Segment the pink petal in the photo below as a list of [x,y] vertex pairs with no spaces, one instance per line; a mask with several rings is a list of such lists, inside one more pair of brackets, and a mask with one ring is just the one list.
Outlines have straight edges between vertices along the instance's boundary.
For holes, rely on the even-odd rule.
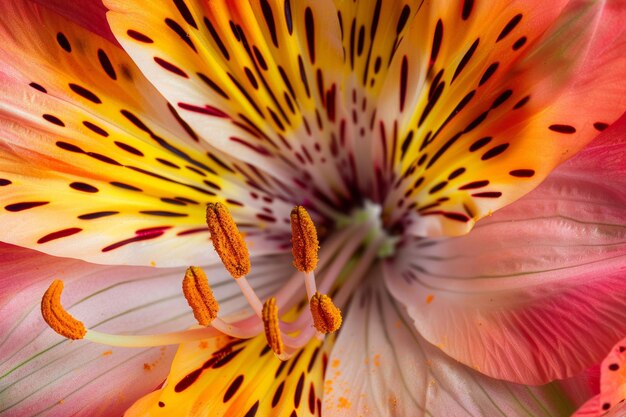
[[[114,267],[89,264],[78,260],[53,257],[34,251],[0,243],[0,289],[0,352],[0,412],[13,416],[22,416],[42,413],[49,416],[70,415],[119,415],[139,397],[156,388],[167,376],[176,346],[148,349],[112,348],[83,340],[69,341],[53,332],[42,320],[39,306],[42,294],[53,279],[63,279],[66,285],[62,300],[68,311],[91,328],[111,333],[151,334],[185,329],[195,322],[180,288],[184,268]],[[220,314],[239,310],[246,305],[233,280],[220,268],[205,268],[210,278],[212,287],[221,307]],[[289,268],[276,269],[275,265],[287,265],[289,260],[270,258],[254,262],[264,273],[250,279],[262,295],[272,292],[286,279],[285,274],[291,272]]]
[[490,378],[454,360],[420,336],[415,330],[401,308],[385,290],[383,285],[374,284],[359,290],[355,296],[328,362],[322,415],[335,417],[360,416],[390,417],[441,416],[498,416],[517,417],[532,415],[566,416],[573,411],[574,406],[555,383],[540,387],[529,387]]
[[524,383],[537,384],[576,374],[601,360],[607,350],[626,333],[626,280],[626,202],[625,115],[600,141],[557,170],[537,189],[514,204],[485,219],[467,236],[445,240],[416,240],[407,242],[402,260],[388,268],[387,282],[390,291],[406,305],[418,331],[428,340],[453,357],[491,376]]

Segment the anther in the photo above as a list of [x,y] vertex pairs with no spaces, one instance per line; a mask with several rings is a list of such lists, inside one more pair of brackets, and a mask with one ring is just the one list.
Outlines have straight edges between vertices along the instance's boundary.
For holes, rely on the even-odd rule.
[[338,330],[342,323],[342,319],[341,312],[338,307],[336,307],[329,296],[317,292],[310,298],[310,308],[313,319],[314,327],[320,332],[325,334],[334,332]]
[[264,324],[266,339],[268,344],[274,353],[280,358],[285,352],[284,346],[279,325],[278,309],[275,297],[271,297],[264,303],[262,313],[262,319]]
[[218,202],[219,203],[208,203],[206,213],[206,221],[211,234],[211,238],[215,249],[226,268],[233,278],[237,279],[248,274],[250,270],[250,256],[244,240],[226,206]]
[[292,240],[293,242],[292,251],[294,259],[294,266],[299,270],[307,273],[312,271],[316,268],[318,261],[318,257],[319,243],[315,226],[311,218],[305,208],[301,206],[295,206],[291,212],[291,218]]
[[194,316],[200,325],[207,326],[216,318],[219,310],[219,305],[214,296],[204,272],[200,267],[191,266],[186,271],[182,286],[183,292],[186,299],[193,312]]
[[41,306],[42,315],[47,324],[57,333],[69,339],[77,340],[78,339],[83,339],[86,333],[86,329],[83,323],[76,319],[65,310],[61,304],[61,295],[65,284],[59,280],[54,280],[42,297]]

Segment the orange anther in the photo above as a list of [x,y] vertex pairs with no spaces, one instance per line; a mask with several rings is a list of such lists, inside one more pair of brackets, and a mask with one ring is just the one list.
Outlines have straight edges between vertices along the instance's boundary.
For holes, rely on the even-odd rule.
[[320,332],[325,334],[334,332],[338,330],[342,323],[342,319],[341,312],[338,307],[336,307],[329,296],[317,292],[311,297],[310,304],[310,308],[315,328]]
[[186,271],[182,286],[184,295],[189,305],[192,309],[194,316],[200,325],[207,326],[216,318],[219,310],[219,305],[216,300],[210,287],[206,276],[203,270],[199,267],[191,266]]
[[311,272],[316,268],[318,261],[318,257],[319,243],[315,226],[311,218],[305,208],[301,206],[295,206],[291,213],[292,245],[292,251],[294,259],[294,266],[299,270],[303,272]]
[[86,333],[86,329],[83,323],[76,319],[65,310],[61,304],[61,295],[65,284],[59,280],[54,280],[42,297],[41,306],[42,315],[47,324],[57,333],[69,339],[82,339]]
[[250,258],[248,250],[242,235],[239,231],[231,215],[226,206],[221,203],[208,203],[206,213],[206,219],[208,227],[211,233],[211,238],[215,249],[222,261],[225,267],[233,278],[237,279],[248,274],[250,270]]
[[266,339],[268,344],[274,353],[278,356],[282,355],[284,352],[284,346],[279,325],[278,310],[275,297],[271,297],[263,304],[262,317],[264,324]]

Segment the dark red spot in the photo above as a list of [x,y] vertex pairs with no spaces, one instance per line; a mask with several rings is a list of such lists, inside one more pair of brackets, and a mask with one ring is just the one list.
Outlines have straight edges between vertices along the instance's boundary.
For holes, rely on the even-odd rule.
[[141,33],[134,30],[128,30],[127,33],[131,38],[143,43],[153,43],[154,41],[149,37]]
[[188,76],[182,69],[168,61],[165,60],[159,57],[153,57],[154,61],[163,68],[179,76],[186,78],[188,78]]
[[83,121],[83,125],[95,133],[99,135],[104,137],[108,137],[109,133],[102,128],[88,121]]
[[298,381],[296,387],[294,394],[294,406],[297,410],[300,404],[304,386],[304,371],[300,376]]
[[63,33],[59,32],[56,37],[58,44],[67,52],[71,52],[72,50],[71,44],[70,44],[68,39],[67,38]]
[[96,104],[101,104],[102,102],[99,98],[99,97],[89,90],[79,85],[73,83],[69,83],[68,85],[72,91],[89,101],[90,101]]
[[593,125],[596,130],[601,131],[605,130],[610,125],[607,123],[601,122],[597,122],[593,124]]
[[41,116],[47,121],[51,123],[61,127],[65,127],[65,123],[55,116],[49,114],[45,114]]
[[307,7],[305,11],[305,27],[307,39],[307,44],[310,61],[314,65],[316,57],[315,54],[315,29],[314,22],[313,13],[310,7]]
[[97,55],[100,63],[102,67],[105,72],[111,79],[116,80],[117,76],[114,68],[109,58],[103,49],[98,49]]
[[80,228],[69,228],[65,229],[45,235],[37,241],[38,244],[42,244],[54,240],[70,236],[78,233],[83,230]]
[[244,375],[238,375],[235,379],[230,385],[225,393],[223,398],[223,402],[226,403],[234,396],[242,384],[244,380]]
[[90,193],[95,193],[99,191],[98,188],[88,184],[80,182],[74,182],[70,184],[70,187],[78,191]]
[[568,134],[572,134],[576,132],[576,128],[570,125],[560,124],[554,124],[549,126],[549,129],[555,132],[559,133]]
[[459,190],[467,190],[481,188],[486,186],[490,184],[488,180],[482,180],[480,181],[476,181],[468,183],[460,187],[459,186]]
[[534,170],[530,169],[516,169],[518,170],[513,170],[509,172],[509,175],[516,177],[527,178],[534,176],[535,172]]
[[28,85],[35,89],[41,92],[46,93],[47,93],[47,91],[44,87],[37,83],[33,82],[32,82]]
[[498,42],[503,39],[518,25],[522,18],[522,14],[517,14],[508,22],[502,30],[497,39],[496,42]]
[[503,194],[500,192],[483,192],[479,193],[475,193],[471,195],[474,197],[485,198],[498,198]]
[[117,242],[102,249],[102,252],[106,252],[117,249],[131,243],[143,241],[152,239],[157,238],[164,234],[164,230],[157,230],[156,232],[150,233],[134,236],[134,237]]
[[278,404],[282,395],[284,389],[285,381],[282,381],[278,387],[277,388],[272,399],[272,408],[275,408]]
[[493,158],[501,154],[509,147],[509,143],[505,143],[497,146],[491,149],[481,156],[481,160],[485,161]]
[[12,212],[17,212],[49,204],[49,202],[23,202],[19,203],[16,203],[5,206],[5,210]]
[[84,220],[89,220],[96,219],[113,215],[120,213],[117,211],[102,211],[100,212],[96,212],[80,215],[78,217],[79,219]]

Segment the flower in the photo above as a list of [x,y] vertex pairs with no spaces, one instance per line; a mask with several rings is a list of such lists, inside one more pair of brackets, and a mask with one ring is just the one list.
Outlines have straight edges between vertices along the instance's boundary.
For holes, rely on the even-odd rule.
[[[57,15],[58,4],[20,0],[0,5],[1,108],[0,181],[3,212],[2,262],[0,414],[119,414],[142,395],[158,387],[167,374],[174,350],[110,348],[84,341],[68,342],[44,327],[37,305],[48,284],[60,278],[68,285],[63,300],[70,313],[101,333],[104,343],[148,345],[177,337],[216,336],[180,346],[166,385],[134,404],[168,414],[175,406],[252,415],[258,413],[346,415],[522,415],[541,411],[561,416],[575,409],[555,381],[572,377],[599,360],[626,332],[624,282],[624,119],[607,129],[626,109],[624,7],[621,1],[493,2],[372,2],[288,1],[230,2],[179,0],[152,2],[106,0],[109,33],[99,5],[77,1],[69,19]],[[222,330],[248,305],[262,317],[274,352],[292,357],[284,363],[268,352],[261,319],[245,318],[235,328],[260,335],[244,341],[217,335],[212,327],[156,337],[126,336],[121,333],[160,333],[184,328],[194,322],[179,288],[185,267],[202,265],[217,301]],[[249,248],[251,268],[245,278],[228,276],[211,244],[205,220],[205,204],[221,203],[230,211]],[[307,207],[320,235],[321,253],[314,275],[292,269],[290,215],[293,206]],[[309,313],[297,305],[314,297],[313,310],[332,301],[343,313],[339,335],[314,335]],[[309,332],[283,353],[276,335],[289,327]],[[190,271],[192,283],[202,282],[199,268]],[[606,132],[572,159],[564,163],[606,128]]]

